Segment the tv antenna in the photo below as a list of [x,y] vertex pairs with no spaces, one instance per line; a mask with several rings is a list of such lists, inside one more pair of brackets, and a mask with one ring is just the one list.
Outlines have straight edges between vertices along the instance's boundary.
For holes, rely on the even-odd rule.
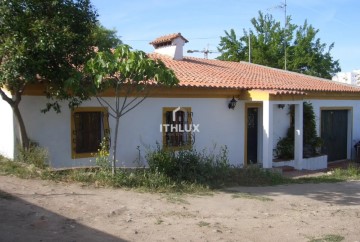
[[208,43],[206,50],[205,48],[202,50],[188,50],[187,53],[204,53],[204,58],[207,59],[208,59],[208,54],[215,53],[219,53],[216,51],[209,50],[209,45]]
[[287,49],[286,51],[287,45],[286,39],[287,21],[287,0],[283,0],[285,1],[283,2],[278,5],[271,8],[266,9],[268,10],[277,9],[283,9],[284,11],[284,69],[287,70]]

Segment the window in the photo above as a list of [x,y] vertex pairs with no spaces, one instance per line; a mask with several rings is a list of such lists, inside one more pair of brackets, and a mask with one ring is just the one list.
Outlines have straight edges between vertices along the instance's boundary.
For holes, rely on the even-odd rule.
[[162,127],[163,139],[163,146],[167,148],[182,149],[187,149],[191,148],[193,138],[192,135],[192,117],[193,115],[190,107],[184,107],[180,108],[174,107],[167,107],[163,109],[163,123]]
[[97,153],[101,143],[103,139],[105,139],[109,147],[110,143],[110,132],[108,120],[108,112],[106,108],[98,107],[99,108],[83,107],[81,108],[75,108],[72,113],[71,123],[72,133],[72,158],[80,158],[91,157],[95,153]]

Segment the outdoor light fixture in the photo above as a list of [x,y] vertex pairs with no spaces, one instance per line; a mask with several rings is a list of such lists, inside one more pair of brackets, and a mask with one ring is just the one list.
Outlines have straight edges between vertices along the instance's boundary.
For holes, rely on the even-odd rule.
[[234,95],[232,99],[229,103],[228,106],[229,109],[234,109],[236,105],[237,101],[234,99]]
[[280,109],[284,109],[285,105],[286,104],[278,104],[278,108]]

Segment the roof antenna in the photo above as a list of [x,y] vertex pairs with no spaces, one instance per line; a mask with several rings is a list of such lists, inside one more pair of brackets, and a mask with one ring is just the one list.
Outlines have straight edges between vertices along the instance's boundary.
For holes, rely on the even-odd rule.
[[285,1],[279,4],[281,5],[278,5],[272,8],[268,8],[267,10],[276,9],[284,9],[284,21],[285,19],[284,26],[284,69],[287,70],[287,44],[286,40],[287,34],[286,35],[287,25],[287,0],[283,0]]
[[209,54],[214,53],[219,53],[216,51],[209,50],[209,44],[207,44],[207,48],[205,50],[205,48],[202,50],[188,50],[187,53],[198,53],[196,52],[200,53],[204,53],[204,58],[207,59],[208,59],[208,54],[211,53]]

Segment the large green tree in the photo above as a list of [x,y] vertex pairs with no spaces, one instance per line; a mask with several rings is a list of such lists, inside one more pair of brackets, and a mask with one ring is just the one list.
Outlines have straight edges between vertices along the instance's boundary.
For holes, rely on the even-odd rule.
[[311,75],[326,78],[330,78],[336,73],[340,71],[339,61],[333,59],[330,52],[335,43],[330,44],[329,47],[316,36],[320,30],[315,29],[312,25],[308,25],[307,20],[301,27],[291,23],[291,17],[287,15],[286,28],[283,27],[280,22],[275,20],[272,15],[259,12],[259,17],[251,19],[253,30],[243,30],[243,35],[237,38],[234,30],[225,31],[225,36],[220,37],[220,43],[218,49],[222,54],[217,58],[221,60],[232,61],[248,61],[250,52],[250,58],[252,63],[259,64],[276,68],[285,68],[288,70]]
[[[116,169],[117,153],[117,147],[120,118],[124,115],[132,110],[142,103],[148,96],[151,86],[157,85],[166,86],[172,86],[177,85],[179,81],[172,70],[167,68],[161,60],[148,58],[144,52],[140,51],[132,51],[130,47],[126,45],[119,45],[117,48],[97,53],[95,57],[88,61],[85,70],[92,78],[93,82],[97,88],[95,95],[100,104],[109,108],[109,115],[115,119],[114,141],[113,142],[112,173],[114,174]],[[109,89],[114,91],[114,101],[110,102],[101,96],[101,92]]]
[[0,95],[12,108],[20,128],[20,142],[25,149],[29,146],[29,139],[19,107],[23,94],[29,85],[41,82],[46,88],[46,95],[55,101],[47,104],[47,109],[53,108],[59,111],[59,105],[55,100],[59,99],[69,99],[72,106],[89,97],[84,91],[89,82],[83,76],[81,70],[84,64],[94,54],[94,47],[100,37],[104,39],[106,32],[97,22],[97,15],[89,0],[54,0],[50,1],[34,0],[1,0],[0,5]]

